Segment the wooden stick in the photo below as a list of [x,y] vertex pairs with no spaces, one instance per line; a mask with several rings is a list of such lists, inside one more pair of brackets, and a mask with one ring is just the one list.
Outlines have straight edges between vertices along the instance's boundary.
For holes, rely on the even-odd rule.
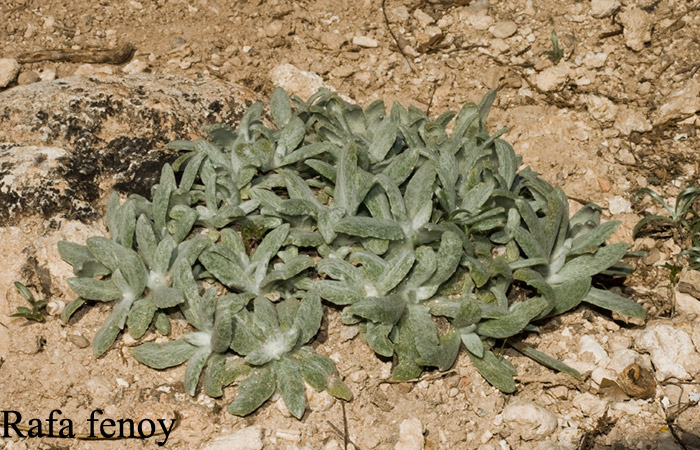
[[112,49],[82,49],[78,50],[68,49],[50,49],[33,52],[28,52],[19,54],[14,58],[20,63],[32,63],[46,61],[61,62],[84,63],[97,63],[118,65],[124,63],[130,59],[134,51],[134,46],[128,43]]

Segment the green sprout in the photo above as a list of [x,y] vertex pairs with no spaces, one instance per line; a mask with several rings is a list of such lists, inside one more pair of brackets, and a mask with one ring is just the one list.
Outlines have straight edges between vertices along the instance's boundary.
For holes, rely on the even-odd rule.
[[558,64],[561,59],[563,58],[564,54],[561,48],[560,50],[558,37],[555,31],[552,31],[550,36],[552,44],[552,50],[544,52],[548,57],[554,64]]
[[17,281],[13,284],[19,292],[28,302],[31,306],[31,308],[21,306],[17,307],[17,312],[11,315],[11,317],[23,317],[30,321],[43,322],[45,321],[43,311],[48,302],[45,300],[36,300],[30,290],[25,285]]

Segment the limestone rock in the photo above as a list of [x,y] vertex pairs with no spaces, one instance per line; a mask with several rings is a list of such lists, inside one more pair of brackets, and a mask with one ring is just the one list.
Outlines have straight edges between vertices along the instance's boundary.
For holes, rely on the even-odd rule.
[[291,95],[297,95],[304,99],[308,98],[316,92],[320,88],[325,86],[323,79],[318,74],[301,70],[292,64],[283,64],[274,67],[270,73],[270,77],[273,84],[283,88]]
[[367,36],[363,36],[359,35],[358,36],[354,36],[352,41],[354,45],[356,45],[362,47],[371,48],[375,48],[379,45],[378,44],[377,40]]
[[423,433],[423,425],[419,419],[415,418],[403,420],[400,426],[399,440],[395,446],[395,450],[423,450],[425,445]]
[[176,78],[156,78],[142,74],[128,77],[104,77],[68,78],[16,87],[0,93],[0,205],[0,227],[17,224],[23,216],[37,214],[47,219],[59,214],[66,219],[89,221],[101,217],[102,195],[114,188],[123,193],[136,193],[150,197],[150,188],[158,180],[161,165],[178,157],[178,153],[163,148],[170,140],[192,138],[203,135],[202,125],[214,123],[236,123],[246,109],[244,102],[256,99],[253,93],[231,84],[215,81],[199,81]]
[[619,111],[615,122],[615,126],[625,137],[633,132],[644,132],[652,130],[652,126],[645,113],[639,109],[627,107],[623,107]]
[[655,370],[657,381],[663,381],[673,377],[679,380],[687,380],[692,378],[694,374],[700,373],[700,357],[696,352],[690,337],[685,331],[676,329],[670,325],[661,324],[651,326],[639,332],[635,341],[637,348],[646,351],[650,354]]
[[618,106],[606,97],[594,95],[588,95],[584,98],[589,112],[595,119],[602,123],[606,123],[613,122],[617,116]]
[[513,35],[517,32],[517,26],[514,22],[510,21],[506,21],[504,22],[499,22],[489,29],[490,33],[495,37],[500,39],[504,39],[509,37]]
[[564,64],[558,64],[560,65],[550,67],[537,74],[535,78],[535,83],[538,89],[544,92],[554,91],[564,86],[569,79],[569,73],[570,71],[568,65]]
[[686,84],[683,88],[671,94],[668,99],[658,110],[654,121],[654,125],[661,125],[673,120],[683,119],[694,114],[700,110],[700,80],[694,79]]
[[543,407],[532,402],[524,401],[514,401],[505,407],[502,414],[505,423],[524,440],[542,439],[550,435],[557,429],[558,423],[557,417],[552,413]]
[[611,15],[620,8],[621,4],[619,0],[592,0],[591,5],[591,9],[590,11],[592,16],[598,18],[602,18],[607,17]]
[[625,10],[618,15],[618,19],[623,26],[623,34],[625,39],[625,43],[627,47],[635,51],[640,51],[644,48],[644,44],[651,41],[651,32],[653,24],[652,16],[639,8],[634,7]]
[[221,437],[216,439],[205,447],[203,450],[261,450],[263,447],[263,429],[259,426],[251,426],[242,429],[230,435]]
[[0,88],[6,87],[16,79],[20,69],[18,62],[14,59],[10,58],[2,58],[0,61]]

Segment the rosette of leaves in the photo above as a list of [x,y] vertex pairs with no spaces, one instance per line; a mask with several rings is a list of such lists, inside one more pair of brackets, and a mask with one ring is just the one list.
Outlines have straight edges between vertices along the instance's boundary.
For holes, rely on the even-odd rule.
[[245,307],[253,296],[249,294],[229,294],[216,298],[216,287],[209,288],[203,295],[199,295],[197,286],[190,268],[185,265],[181,265],[177,268],[180,273],[178,283],[187,295],[187,304],[183,311],[188,321],[197,331],[186,334],[180,339],[163,343],[145,343],[133,348],[133,353],[138,361],[156,369],[163,369],[179,365],[187,361],[184,386],[187,393],[194,397],[202,371],[206,368],[204,386],[206,394],[219,398],[222,394],[222,388],[233,382],[238,377],[247,373],[249,369],[240,358],[227,354],[232,341],[234,326],[234,315]]
[[255,297],[252,311],[241,309],[235,316],[235,323],[231,348],[237,353],[244,356],[244,361],[253,368],[248,376],[239,384],[237,396],[228,408],[230,412],[237,415],[247,415],[254,411],[278,391],[291,414],[300,420],[306,408],[305,382],[318,391],[325,390],[331,395],[349,401],[353,395],[340,378],[332,360],[315,352],[307,343],[317,334],[323,314],[320,298],[312,293],[305,293],[300,301],[293,296],[274,304],[265,297]]
[[[178,243],[177,239],[183,239],[189,233],[194,221],[174,214],[174,218],[160,229],[166,234],[161,236],[157,224],[148,218],[147,214],[157,217],[161,212],[167,214],[167,207],[159,211],[157,189],[154,204],[140,199],[131,199],[121,206],[117,195],[113,193],[108,205],[108,223],[113,240],[101,237],[90,237],[84,245],[61,241],[58,246],[61,257],[73,266],[77,277],[68,280],[68,284],[79,297],[68,305],[61,316],[66,322],[86,301],[103,302],[118,301],[112,313],[98,331],[93,340],[93,350],[96,356],[104,354],[114,342],[122,330],[127,326],[132,337],[138,339],[144,335],[152,322],[162,334],[169,334],[170,326],[165,310],[176,306],[185,301],[182,293],[174,286],[172,268],[177,264],[194,264],[200,252],[210,243],[205,236]],[[167,232],[168,227],[174,231],[174,236]],[[142,212],[136,220],[136,213]]]

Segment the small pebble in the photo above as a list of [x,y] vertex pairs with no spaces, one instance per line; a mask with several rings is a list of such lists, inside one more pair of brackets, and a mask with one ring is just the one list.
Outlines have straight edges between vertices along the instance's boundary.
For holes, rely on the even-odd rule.
[[489,29],[490,33],[495,37],[500,39],[504,39],[509,37],[513,35],[517,32],[517,26],[514,22],[510,21],[506,21],[504,22],[500,22],[495,25]]
[[374,48],[378,47],[378,43],[377,40],[367,36],[354,36],[352,41],[354,45],[355,45],[368,48]]
[[14,81],[19,73],[20,67],[18,63],[15,59],[9,58],[2,58],[0,61],[0,88],[4,88]]
[[80,334],[76,333],[77,334],[69,334],[68,336],[68,340],[77,347],[80,348],[86,348],[90,346],[90,341]]
[[423,450],[424,448],[425,442],[423,434],[423,423],[417,418],[403,420],[400,426],[399,439],[394,448],[396,450]]

